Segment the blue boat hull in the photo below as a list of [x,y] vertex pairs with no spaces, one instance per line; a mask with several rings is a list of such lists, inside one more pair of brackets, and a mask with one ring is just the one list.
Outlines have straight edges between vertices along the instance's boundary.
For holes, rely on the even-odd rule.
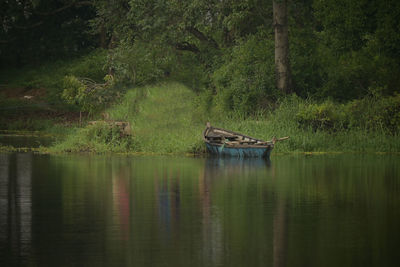
[[228,147],[228,146],[212,144],[206,143],[207,148],[210,153],[221,157],[241,157],[239,158],[252,157],[267,158],[269,157],[273,147],[272,146],[260,147]]

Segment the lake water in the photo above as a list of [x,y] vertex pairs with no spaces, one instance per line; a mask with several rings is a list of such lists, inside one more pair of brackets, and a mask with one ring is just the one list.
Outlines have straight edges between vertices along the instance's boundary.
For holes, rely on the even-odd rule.
[[271,161],[180,157],[140,157],[73,155],[55,156],[26,153],[2,153],[0,157],[0,266],[239,266],[399,266],[400,216],[400,156],[389,155],[272,156]]

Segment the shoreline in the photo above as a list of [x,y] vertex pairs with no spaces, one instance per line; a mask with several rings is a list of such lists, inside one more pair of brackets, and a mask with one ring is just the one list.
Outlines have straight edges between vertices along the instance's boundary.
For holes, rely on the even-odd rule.
[[[23,117],[26,121],[12,121],[10,117],[5,125],[10,130],[0,130],[0,135],[3,134],[5,147],[1,151],[24,151],[33,150],[45,154],[66,154],[71,153],[151,155],[204,155],[206,150],[201,136],[207,121],[216,127],[227,129],[263,140],[270,140],[274,137],[291,136],[289,140],[280,143],[274,149],[273,154],[301,154],[308,155],[350,153],[363,154],[367,153],[380,154],[384,153],[395,154],[400,152],[400,139],[398,126],[394,127],[392,121],[387,121],[378,116],[378,107],[370,114],[363,116],[366,106],[360,104],[375,103],[381,105],[385,101],[400,101],[400,97],[372,100],[368,98],[347,103],[349,109],[353,104],[360,108],[345,117],[336,116],[345,114],[341,103],[325,102],[315,102],[295,96],[283,98],[278,107],[250,116],[233,113],[223,113],[213,101],[205,99],[203,94],[198,95],[184,85],[174,82],[167,82],[149,86],[130,88],[118,101],[106,108],[103,113],[97,113],[85,118],[82,124],[65,118],[47,117],[43,120],[36,120],[34,113]],[[121,128],[108,125],[107,120],[127,122],[130,127],[130,134],[121,133]],[[31,141],[13,142],[13,136],[17,139],[32,138]],[[88,124],[88,119],[103,121],[106,123]],[[45,138],[54,138],[52,143],[46,143]],[[101,114],[107,114],[107,118],[101,118]],[[36,147],[43,146],[31,150],[30,146]],[[17,125],[19,130],[14,130]]]
[[[0,153],[27,153],[31,152],[36,154],[45,155],[102,155],[137,156],[168,156],[175,157],[173,156],[196,157],[208,157],[219,158],[214,156],[210,156],[207,152],[198,153],[180,152],[172,152],[168,153],[160,152],[140,152],[136,151],[122,152],[116,152],[110,151],[106,152],[84,151],[76,152],[78,151],[56,151],[56,152],[48,150],[48,147],[17,147],[9,145],[0,144]],[[400,157],[400,152],[372,151],[300,151],[282,152],[278,152],[274,153],[270,156],[314,156],[337,155],[399,155]],[[260,158],[244,158],[247,159],[262,159]],[[24,136],[30,136],[29,134]],[[228,158],[226,157],[220,157],[223,158]]]

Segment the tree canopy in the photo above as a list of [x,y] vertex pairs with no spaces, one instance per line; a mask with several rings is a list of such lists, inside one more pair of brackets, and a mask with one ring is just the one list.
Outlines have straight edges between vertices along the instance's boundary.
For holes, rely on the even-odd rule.
[[[115,77],[117,83],[143,84],[167,78],[184,82],[195,90],[208,90],[224,108],[247,112],[251,112],[268,104],[281,94],[275,84],[273,1],[249,0],[100,0],[79,1],[55,0],[4,0],[0,5],[0,54],[2,66],[31,64],[76,54],[98,47],[108,49],[107,65]],[[329,97],[343,101],[362,97],[372,91],[390,95],[399,91],[400,67],[400,2],[396,0],[287,0],[290,60],[293,91],[300,96]]]
[[95,15],[95,10],[91,1],[47,0],[5,0],[0,3],[0,49],[1,65],[6,66],[13,65],[20,66],[28,64],[37,63],[51,59],[57,59],[62,57],[76,55],[82,50],[97,46],[96,37],[91,34],[90,21]]

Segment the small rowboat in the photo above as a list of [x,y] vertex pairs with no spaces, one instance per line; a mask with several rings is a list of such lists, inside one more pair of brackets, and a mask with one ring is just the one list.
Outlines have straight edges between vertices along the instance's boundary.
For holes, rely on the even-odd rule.
[[259,157],[268,158],[274,146],[277,141],[282,141],[287,139],[290,137],[285,137],[277,139],[275,137],[270,141],[266,141],[258,139],[238,133],[228,130],[220,128],[212,127],[208,122],[206,128],[203,133],[203,138],[206,145],[207,149],[210,153],[218,156],[227,157]]

